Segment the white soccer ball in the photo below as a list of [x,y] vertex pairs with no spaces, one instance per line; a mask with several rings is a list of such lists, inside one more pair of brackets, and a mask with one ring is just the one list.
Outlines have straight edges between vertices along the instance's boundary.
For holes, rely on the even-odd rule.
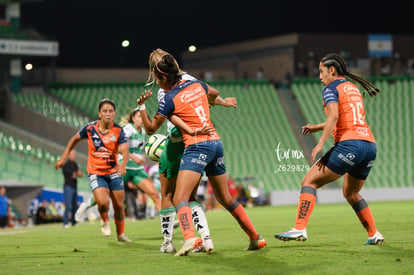
[[158,162],[160,158],[163,151],[167,136],[160,134],[153,134],[149,139],[146,145],[145,146],[145,152],[148,157],[152,160]]

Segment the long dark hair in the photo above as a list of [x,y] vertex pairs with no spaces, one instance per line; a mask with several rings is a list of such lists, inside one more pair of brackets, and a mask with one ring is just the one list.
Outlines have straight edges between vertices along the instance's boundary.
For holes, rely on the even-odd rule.
[[343,57],[340,55],[336,53],[331,53],[323,57],[320,62],[325,66],[329,68],[329,67],[333,66],[336,70],[339,75],[342,76],[349,78],[355,81],[361,85],[365,90],[364,92],[363,90],[363,94],[365,97],[365,92],[366,90],[369,95],[370,97],[375,96],[379,93],[382,92],[367,80],[349,71],[347,67],[346,63]]
[[165,76],[169,85],[173,85],[177,83],[181,79],[181,75],[179,73],[180,71],[174,58],[169,54],[167,54],[162,57],[161,61],[156,64],[153,69],[154,71],[154,75],[156,75],[159,79],[163,76]]
[[108,104],[112,105],[112,106],[116,112],[116,107],[114,101],[108,98],[105,98],[101,100],[98,105],[98,110],[99,112],[101,108],[104,104]]

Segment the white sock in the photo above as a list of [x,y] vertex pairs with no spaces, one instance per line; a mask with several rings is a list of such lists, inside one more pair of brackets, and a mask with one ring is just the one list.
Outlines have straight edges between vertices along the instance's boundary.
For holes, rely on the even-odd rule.
[[175,207],[170,207],[168,208],[162,209],[161,208],[160,213],[161,231],[164,239],[164,241],[172,241],[174,228],[174,223],[176,215],[176,212]]
[[191,207],[192,213],[192,217],[195,228],[203,239],[210,236],[210,233],[206,216],[204,211],[202,207],[199,202],[195,203],[193,201],[190,205],[194,203],[195,204]]

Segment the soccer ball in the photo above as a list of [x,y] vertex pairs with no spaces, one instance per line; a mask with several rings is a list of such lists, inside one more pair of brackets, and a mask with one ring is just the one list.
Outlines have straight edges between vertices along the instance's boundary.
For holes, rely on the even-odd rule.
[[152,160],[158,162],[160,158],[164,148],[165,143],[167,138],[165,135],[159,134],[153,134],[149,139],[146,145],[145,146],[145,152],[148,157]]

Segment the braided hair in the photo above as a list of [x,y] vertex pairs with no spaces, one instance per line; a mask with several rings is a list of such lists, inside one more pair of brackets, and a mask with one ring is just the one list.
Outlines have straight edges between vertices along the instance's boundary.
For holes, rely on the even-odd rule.
[[169,54],[165,54],[162,58],[153,68],[154,75],[161,79],[161,75],[166,77],[166,81],[169,85],[173,85],[177,83],[177,82],[181,80],[180,70],[176,61],[175,61],[174,57]]
[[320,62],[325,66],[329,68],[329,67],[333,66],[335,68],[337,72],[340,76],[344,76],[353,80],[360,84],[364,89],[363,94],[365,98],[365,92],[366,90],[370,97],[375,96],[381,91],[377,88],[371,83],[365,79],[349,71],[346,65],[345,61],[342,56],[336,53],[331,53],[323,57]]

